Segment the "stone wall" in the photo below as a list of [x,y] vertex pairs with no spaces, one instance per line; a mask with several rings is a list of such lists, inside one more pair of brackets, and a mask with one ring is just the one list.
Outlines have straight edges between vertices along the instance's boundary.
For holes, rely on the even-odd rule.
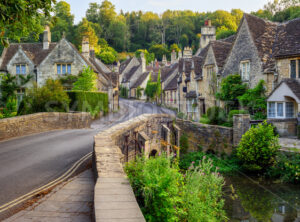
[[276,128],[279,135],[283,137],[296,136],[297,134],[297,119],[295,118],[291,118],[293,119],[268,119],[268,123],[272,123]]
[[133,136],[139,134],[142,138],[147,140],[144,145],[145,153],[149,153],[154,149],[159,149],[161,132],[163,123],[171,122],[170,116],[163,114],[145,114],[125,122],[117,125],[107,130],[100,133],[94,137],[94,147],[93,164],[96,182],[95,188],[94,199],[95,221],[116,221],[120,220],[125,221],[145,221],[134,195],[133,191],[123,170],[124,150],[122,151],[124,144],[131,140]]
[[36,133],[39,133],[53,130],[66,129],[72,129],[89,128],[91,123],[91,117],[89,113],[61,113],[53,112],[51,113],[40,113],[21,116],[11,118],[1,119],[0,122],[0,141],[16,137],[24,136]]
[[177,119],[176,123],[181,130],[181,132],[187,134],[189,141],[189,151],[199,151],[199,145],[204,152],[210,150],[214,152],[219,154],[224,153],[229,154],[232,152],[233,142],[233,128],[218,126],[214,125],[202,124],[195,122]]

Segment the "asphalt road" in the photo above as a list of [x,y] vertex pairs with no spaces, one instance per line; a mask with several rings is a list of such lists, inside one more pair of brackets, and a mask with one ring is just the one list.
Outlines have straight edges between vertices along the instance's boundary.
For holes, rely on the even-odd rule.
[[121,109],[119,113],[112,113],[92,123],[91,129],[69,130],[61,130],[48,132],[14,139],[0,143],[0,206],[52,181],[60,176],[78,160],[86,154],[92,151],[93,145],[93,136],[99,132],[121,122],[123,122],[145,113],[165,113],[174,114],[170,110],[159,107],[152,104],[129,100],[120,100]]

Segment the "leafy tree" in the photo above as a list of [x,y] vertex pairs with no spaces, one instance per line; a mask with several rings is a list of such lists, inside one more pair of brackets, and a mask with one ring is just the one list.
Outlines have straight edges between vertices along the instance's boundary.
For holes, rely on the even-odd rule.
[[153,60],[154,62],[155,57],[154,53],[150,53],[146,50],[140,49],[135,52],[135,56],[138,58],[140,58],[141,53],[145,53],[144,54],[146,60],[146,63],[147,65],[151,63]]
[[162,60],[163,55],[165,55],[169,53],[168,49],[166,48],[165,47],[165,46],[158,44],[154,44],[156,45],[152,45],[149,49],[149,52],[154,53],[156,58],[160,60]]
[[182,48],[183,48],[189,45],[189,39],[187,35],[185,34],[183,34],[180,38],[180,44]]
[[8,99],[11,98],[16,98],[16,91],[21,88],[29,82],[32,78],[32,76],[30,75],[28,75],[25,77],[21,75],[17,76],[14,76],[9,73],[8,73],[0,76],[1,77],[0,88],[1,95],[0,106],[3,105],[5,105]]
[[59,41],[64,33],[67,34],[67,38],[70,40],[74,39],[73,35],[72,37],[73,31],[74,15],[71,14],[71,10],[70,6],[67,2],[63,1],[60,1],[55,5],[54,10],[54,15],[55,15],[52,19],[52,23],[51,30],[52,40],[56,42]]
[[271,124],[267,124],[266,121],[262,124],[260,124],[256,127],[253,127],[244,134],[237,148],[237,157],[242,161],[244,166],[249,170],[260,171],[265,169],[273,164],[277,153],[279,148],[280,148],[278,138],[274,134],[274,128]]
[[112,52],[108,51],[105,51],[101,52],[98,56],[101,60],[103,62],[106,64],[111,64],[115,62],[116,61],[116,57]]
[[290,7],[295,6],[300,6],[300,4],[299,0],[273,0],[273,2],[271,1],[267,3],[264,7],[264,9],[273,15]]
[[177,44],[175,43],[171,45],[170,48],[170,52],[174,51],[173,50],[177,53],[181,51],[181,50]]
[[34,34],[37,39],[39,35],[42,32],[43,28],[40,23],[41,20],[44,16],[49,17],[52,9],[52,4],[55,3],[55,0],[1,0],[0,5],[1,10],[0,11],[0,25],[1,29],[0,34],[0,44],[7,46],[8,44],[6,37],[19,41],[23,36],[27,36],[31,33],[35,33]]
[[282,22],[294,19],[300,17],[300,6],[293,6],[281,11],[275,13],[272,20],[278,22]]
[[239,104],[238,97],[243,95],[246,91],[247,89],[247,85],[242,82],[241,77],[240,75],[236,74],[234,75],[229,75],[222,80],[219,92],[217,93],[216,94],[216,98],[220,99],[220,100],[224,101],[229,111],[233,109],[237,109],[239,108]]
[[[117,15],[117,14],[115,11],[115,7],[110,1],[106,0],[104,0],[100,6],[99,9],[99,21],[98,21],[101,26],[102,26],[103,30],[108,30],[110,25],[112,21],[114,21]],[[108,35],[107,37],[108,33],[106,32],[104,32],[104,36],[107,40]]]
[[96,53],[100,50],[98,44],[98,38],[95,32],[95,31],[92,26],[92,23],[90,22],[85,18],[83,18],[79,25],[77,29],[77,34],[78,38],[77,43],[78,47],[81,48],[81,45],[83,37],[88,37],[89,39],[89,45],[95,48],[95,53]]
[[85,67],[81,73],[80,74],[77,81],[74,84],[73,90],[91,91],[96,91],[97,89],[97,76],[91,68],[92,67]]
[[112,21],[111,21],[109,26],[108,29],[109,36],[107,36],[113,47],[118,51],[123,51],[128,50],[129,42],[129,36],[128,27],[124,16],[121,15],[117,17]]
[[247,90],[243,95],[238,97],[240,104],[248,109],[250,114],[254,116],[254,119],[265,119],[266,117],[267,104],[266,100],[267,98],[265,94],[266,90],[265,91],[264,80],[261,80],[257,85],[257,86],[252,89],[247,89]]

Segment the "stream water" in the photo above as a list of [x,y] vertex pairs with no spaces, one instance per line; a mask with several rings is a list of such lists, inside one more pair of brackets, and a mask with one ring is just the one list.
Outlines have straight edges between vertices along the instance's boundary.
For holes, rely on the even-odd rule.
[[239,176],[226,177],[226,187],[225,191],[226,195],[225,208],[228,216],[231,222],[300,222],[300,185],[283,184],[270,181],[261,181],[243,175]]

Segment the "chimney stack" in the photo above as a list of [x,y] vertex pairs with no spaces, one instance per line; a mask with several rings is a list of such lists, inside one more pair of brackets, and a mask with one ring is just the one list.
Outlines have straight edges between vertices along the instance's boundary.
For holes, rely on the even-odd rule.
[[192,58],[193,54],[192,49],[189,47],[185,47],[184,50],[183,54],[183,58]]
[[43,49],[45,50],[49,49],[49,48],[51,41],[51,34],[49,25],[45,25],[45,28],[43,36]]
[[163,65],[167,65],[167,60],[166,55],[163,55],[162,62]]
[[176,62],[177,58],[177,54],[175,50],[173,50],[171,54],[171,64],[174,64]]
[[140,57],[141,57],[141,61],[142,65],[141,63],[142,67],[142,73],[146,72],[146,61],[145,56],[143,52],[141,52]]
[[91,46],[90,49],[89,54],[90,58],[94,59],[95,57],[95,51],[93,46]]
[[82,40],[82,54],[84,57],[88,59],[89,57],[90,52],[89,47],[89,38],[86,36],[84,36]]

